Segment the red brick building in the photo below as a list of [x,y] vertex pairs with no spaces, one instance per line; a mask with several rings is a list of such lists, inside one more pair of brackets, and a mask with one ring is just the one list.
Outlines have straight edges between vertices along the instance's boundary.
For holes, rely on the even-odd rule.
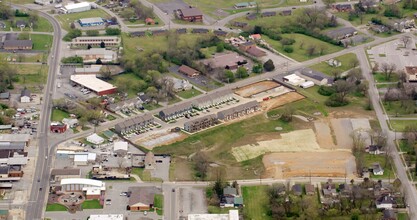
[[51,123],[50,127],[50,131],[54,133],[64,133],[67,129],[67,125],[59,123]]
[[190,7],[189,8],[179,9],[177,11],[177,15],[180,19],[192,22],[201,22],[203,19],[203,15],[201,11],[199,9]]

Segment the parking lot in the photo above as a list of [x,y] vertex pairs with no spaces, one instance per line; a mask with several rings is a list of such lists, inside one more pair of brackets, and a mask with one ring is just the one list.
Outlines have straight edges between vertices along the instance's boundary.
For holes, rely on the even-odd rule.
[[196,86],[204,88],[208,88],[209,90],[213,90],[218,88],[220,87],[216,86],[212,79],[202,75],[198,75],[198,76],[192,78],[178,72],[179,66],[173,66],[169,68],[169,70],[172,74],[173,73],[179,77],[183,78],[187,80],[191,83],[196,85]]
[[375,46],[368,50],[367,51],[371,63],[377,63],[381,66],[382,63],[395,64],[397,70],[404,70],[404,66],[417,66],[417,52],[415,43],[414,38],[411,38],[405,49],[401,40],[396,40],[388,42],[387,43]]
[[201,199],[206,197],[204,192],[205,192],[203,188],[191,188],[187,187],[189,188],[179,188],[178,190],[179,202],[179,206],[178,208],[181,216],[188,216],[188,214],[190,214],[207,213],[207,204],[205,203],[205,199]]

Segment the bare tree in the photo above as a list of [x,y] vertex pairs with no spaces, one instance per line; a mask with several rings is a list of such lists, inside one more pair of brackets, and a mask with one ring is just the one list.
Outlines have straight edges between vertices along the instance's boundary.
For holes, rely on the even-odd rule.
[[392,76],[392,74],[395,70],[396,69],[396,65],[393,63],[390,64],[386,63],[382,63],[380,68],[381,70],[384,74],[386,80],[390,80]]
[[204,180],[206,178],[209,166],[209,163],[207,155],[203,152],[202,151],[198,151],[193,157],[192,159],[195,165],[195,168],[198,173],[199,177]]
[[400,40],[404,45],[405,49],[407,46],[409,42],[410,44],[411,38],[410,36],[409,36],[404,36],[400,38]]
[[353,85],[353,84],[344,80],[339,80],[334,83],[333,87],[335,90],[337,96],[338,101],[344,103],[346,100],[346,96],[352,91]]
[[327,50],[327,46],[325,45],[320,45],[319,48],[319,53],[320,55],[324,55]]
[[379,71],[379,64],[376,62],[375,62],[372,68],[372,72],[374,73]]
[[349,61],[350,65],[352,68],[356,68],[359,64],[359,60],[355,57],[353,58]]
[[307,55],[311,57],[311,56],[315,55],[316,51],[316,45],[310,45],[307,49]]

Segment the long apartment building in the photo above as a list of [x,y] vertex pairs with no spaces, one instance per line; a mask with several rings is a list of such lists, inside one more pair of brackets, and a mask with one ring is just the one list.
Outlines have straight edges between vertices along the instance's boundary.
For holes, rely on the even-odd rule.
[[202,109],[217,105],[233,99],[233,94],[231,90],[228,89],[220,91],[207,95],[195,100],[192,104],[195,108]]
[[217,114],[217,118],[220,120],[226,121],[235,119],[241,117],[245,115],[248,115],[254,112],[259,110],[259,103],[256,101],[250,101],[252,102],[245,103],[238,106],[220,111]]
[[154,118],[152,115],[148,114],[144,114],[144,115],[137,116],[123,122],[116,124],[115,127],[116,132],[121,133],[125,133],[143,128],[146,126],[151,124],[154,123]]
[[207,128],[212,126],[216,124],[218,120],[217,121],[217,117],[215,114],[211,114],[203,117],[197,118],[193,120],[185,122],[184,125],[184,130],[189,132],[191,133]]
[[71,46],[89,46],[87,45],[96,46],[100,46],[103,41],[106,47],[107,46],[119,46],[121,42],[121,38],[116,36],[99,36],[95,37],[78,37],[73,39],[71,43]]
[[165,121],[169,121],[178,117],[184,116],[186,114],[191,113],[192,109],[192,104],[189,102],[188,102],[181,104],[172,106],[160,111],[159,113],[159,117],[163,120]]

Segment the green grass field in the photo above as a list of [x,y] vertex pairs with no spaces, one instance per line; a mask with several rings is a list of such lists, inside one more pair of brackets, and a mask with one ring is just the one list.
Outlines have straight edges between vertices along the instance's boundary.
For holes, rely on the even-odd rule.
[[390,121],[392,128],[399,132],[405,131],[406,127],[409,126],[416,126],[417,122],[417,120],[390,120]]
[[69,113],[63,111],[58,109],[53,109],[52,112],[51,117],[51,121],[61,122],[64,118],[69,118]]
[[144,168],[133,168],[132,170],[132,174],[139,176],[142,181],[155,182],[161,182],[163,181],[159,178],[153,178],[149,170],[144,170]]
[[374,72],[373,76],[376,83],[391,82],[398,82],[399,78],[397,74],[393,73],[390,79],[388,81],[386,78],[384,74],[379,72],[375,73]]
[[81,205],[82,209],[101,209],[104,207],[100,205],[100,201],[96,199],[94,200],[88,200],[84,201]]
[[349,70],[354,67],[351,65],[351,61],[355,59],[357,60],[357,59],[356,55],[352,53],[350,53],[337,57],[334,58],[342,63],[340,67],[333,67],[328,64],[324,61],[321,62],[314,65],[310,66],[310,68],[323,73],[327,75],[332,76],[332,72],[335,71],[339,71],[337,72],[342,73]]
[[342,47],[336,46],[305,35],[299,34],[283,34],[280,36],[296,40],[292,46],[294,50],[291,54],[284,51],[282,46],[280,42],[271,39],[263,34],[263,39],[268,43],[275,49],[281,53],[285,55],[298,61],[304,61],[320,56],[319,54],[311,56],[307,56],[307,48],[310,46],[316,46],[316,49],[319,50],[319,48],[325,48],[325,49],[322,55],[334,53],[343,49]]
[[33,50],[44,50],[46,51],[50,49],[52,45],[53,37],[54,36],[48,35],[34,34],[30,34],[32,35],[30,36],[33,42]]
[[56,16],[56,17],[61,24],[61,27],[66,30],[70,30],[70,25],[72,22],[76,22],[78,20],[82,18],[88,18],[97,17],[106,18],[110,18],[111,16],[104,11],[100,9],[93,9],[93,10],[82,12],[67,14]]
[[400,220],[409,220],[408,214],[406,213],[398,213],[397,215],[397,219]]
[[413,115],[414,112],[412,112],[412,107],[414,107],[414,111],[416,111],[417,110],[417,106],[414,106],[414,101],[410,101],[411,107],[410,109],[406,109],[410,107],[408,107],[406,108],[406,105],[402,105],[402,101],[391,101],[387,102],[383,102],[383,105],[387,113],[390,115],[398,116],[399,115],[410,115],[410,117],[413,117],[410,113],[409,111],[411,111]]
[[122,88],[126,87],[126,91],[124,92],[128,93],[128,98],[132,98],[136,97],[136,94],[141,91],[139,86],[148,84],[139,77],[133,73],[124,73],[116,76],[113,76],[111,80],[110,79],[110,83],[114,84],[117,88]]
[[270,211],[269,208],[269,204],[267,190],[268,186],[244,186],[240,189],[242,189],[242,193],[245,205],[243,212],[245,217],[248,219],[255,220],[267,220],[272,219],[271,217],[266,214]]
[[46,55],[42,54],[43,53],[29,54],[25,54],[7,53],[0,53],[0,60],[5,60],[11,62],[42,62],[45,58],[46,60]]
[[[46,19],[40,16],[36,24],[33,29],[33,31],[38,32],[53,32],[53,28],[51,23]],[[14,31],[21,31],[21,30],[25,31],[29,31],[31,30],[29,26],[31,24],[29,24],[23,29],[18,28],[14,25],[11,25],[11,24],[10,20],[5,22],[7,26],[6,29],[6,30],[10,30],[10,27],[12,27]],[[16,17],[15,19],[15,23],[17,21],[24,21],[28,22],[30,20],[26,17]]]
[[163,210],[164,196],[161,194],[156,194],[154,198],[154,208],[158,209],[156,211],[158,215],[163,215]]
[[46,210],[47,212],[52,211],[67,211],[67,207],[66,207],[63,205],[55,203],[56,204],[48,204],[46,208]]
[[198,90],[197,90],[194,88],[192,88],[192,89],[184,91],[178,92],[177,95],[185,99],[188,99],[198,95],[203,94]]
[[18,81],[15,83],[20,84],[25,86],[28,85],[41,85],[45,84],[47,80],[48,70],[49,67],[47,65],[25,64],[15,64],[10,66],[15,69],[16,69],[18,75],[17,76]]

